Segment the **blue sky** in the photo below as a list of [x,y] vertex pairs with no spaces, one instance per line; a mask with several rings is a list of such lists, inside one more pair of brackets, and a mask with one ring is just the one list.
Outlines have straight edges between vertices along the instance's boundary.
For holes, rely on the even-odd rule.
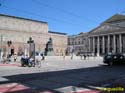
[[113,15],[117,13],[120,13],[125,14],[125,13],[123,13],[125,10],[125,1],[123,0],[0,0],[1,5],[0,8],[0,13],[10,15],[26,18],[43,21],[48,22],[49,30],[51,31],[67,33],[69,35],[77,34],[81,32],[86,32],[90,31],[94,28],[98,26],[99,24],[107,19]]

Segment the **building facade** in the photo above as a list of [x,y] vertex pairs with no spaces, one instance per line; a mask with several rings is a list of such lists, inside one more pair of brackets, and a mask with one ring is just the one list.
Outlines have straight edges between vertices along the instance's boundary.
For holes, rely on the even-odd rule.
[[53,47],[55,55],[61,55],[59,56],[65,55],[67,50],[68,45],[67,41],[68,43],[68,35],[67,37],[66,33],[63,33],[50,31],[48,32],[50,37],[52,38],[53,42]]
[[88,38],[90,42],[89,41],[90,45],[89,48],[91,52],[92,52],[96,55],[102,55],[110,52],[115,53],[125,53],[125,16],[123,15],[115,14],[117,15],[115,15],[108,19],[99,26],[91,31],[89,33],[89,38]]
[[[87,33],[86,32],[87,36],[86,35],[79,35],[69,36],[68,39],[68,46],[72,48],[73,45],[75,49],[75,52],[81,52],[79,51],[86,52],[99,56],[97,55],[103,55],[110,52],[115,53],[125,53],[125,16],[123,15],[117,14],[113,16],[108,19],[102,23],[97,27],[90,31],[90,32]],[[85,38],[86,38],[85,40],[86,43],[79,44],[81,43],[75,43],[76,41],[79,42],[83,40]],[[77,50],[76,47],[79,46],[83,48]],[[78,40],[75,38],[79,37],[79,39]]]
[[88,42],[87,44],[88,38],[88,34],[86,33],[80,33],[77,35],[73,35],[68,37],[68,54],[70,54],[74,53],[75,55],[79,55],[81,53],[87,53],[89,51],[88,48]]
[[[67,48],[67,35],[63,33],[53,32],[48,32],[48,23],[46,22],[39,21],[30,19],[22,18],[13,16],[3,15],[5,14],[0,14],[0,33],[1,43],[0,43],[2,51],[7,52],[9,48],[9,51],[14,53],[15,54],[25,53],[24,52],[26,49],[28,53],[29,48],[27,42],[28,41],[30,37],[34,40],[35,44],[35,49],[36,51],[40,51],[44,52],[44,50],[49,39],[51,37],[53,41],[53,47],[55,56],[56,55],[61,55]],[[8,41],[11,41],[11,45],[9,47],[8,45]],[[64,40],[63,43],[58,43],[61,41],[59,40]]]

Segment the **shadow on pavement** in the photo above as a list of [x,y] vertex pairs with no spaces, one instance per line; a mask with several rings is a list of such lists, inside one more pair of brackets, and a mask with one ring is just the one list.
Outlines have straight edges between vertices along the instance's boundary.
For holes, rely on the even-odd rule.
[[[104,84],[109,83],[118,78],[121,76],[125,75],[124,70],[125,72],[125,66],[119,65],[121,66],[112,66],[100,65],[96,67],[83,68],[79,69],[66,70],[60,71],[44,72],[38,73],[22,74],[9,76],[5,76],[3,77],[9,80],[7,83],[15,82],[26,86],[34,90],[37,90],[37,92],[35,91],[32,92],[35,93],[39,93],[39,91],[41,91],[40,93],[45,93],[42,91],[44,91],[48,90],[49,92],[47,93],[62,93],[58,91],[61,90],[66,91],[62,88],[69,86],[74,86],[84,88],[95,90],[96,90],[95,88],[91,88],[90,85],[93,86],[100,86]],[[33,93],[31,92],[24,92],[24,90],[20,91],[10,92],[9,91],[5,93],[18,93],[16,92],[23,93]],[[76,91],[78,90],[74,88],[76,87],[72,87],[72,91]],[[29,91],[28,89],[27,91]]]

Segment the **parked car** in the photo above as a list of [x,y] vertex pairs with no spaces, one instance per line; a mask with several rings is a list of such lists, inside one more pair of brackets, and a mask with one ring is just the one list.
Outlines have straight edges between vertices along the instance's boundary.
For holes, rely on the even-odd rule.
[[116,53],[118,54],[109,53],[105,55],[103,59],[103,62],[109,65],[110,66],[116,64],[125,64],[125,55],[121,54]]

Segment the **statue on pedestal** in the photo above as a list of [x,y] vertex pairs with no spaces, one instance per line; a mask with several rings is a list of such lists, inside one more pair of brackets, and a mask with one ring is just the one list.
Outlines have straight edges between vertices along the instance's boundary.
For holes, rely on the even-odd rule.
[[54,55],[53,49],[53,45],[52,38],[50,36],[49,40],[46,45],[45,52],[44,54],[47,56],[51,56]]

